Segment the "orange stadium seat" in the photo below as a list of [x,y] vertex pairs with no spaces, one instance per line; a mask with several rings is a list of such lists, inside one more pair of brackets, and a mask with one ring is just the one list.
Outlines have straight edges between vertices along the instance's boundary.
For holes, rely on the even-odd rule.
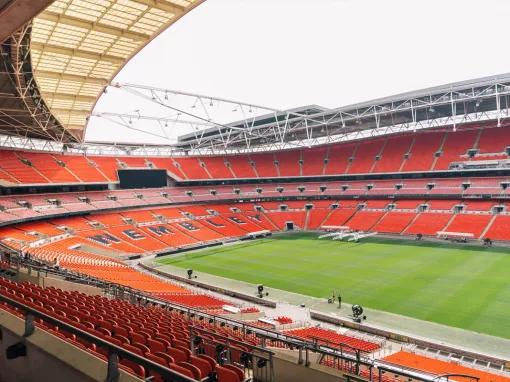
[[416,213],[396,212],[393,211],[386,214],[372,229],[374,232],[401,234],[406,228],[415,218],[417,214]]
[[270,178],[279,176],[279,175],[275,161],[275,156],[271,153],[266,154],[251,154],[250,159],[254,162],[255,166],[255,170],[260,178]]
[[438,159],[433,169],[436,170],[447,170],[452,162],[467,161],[467,154],[468,150],[473,148],[477,137],[479,134],[479,130],[459,130],[455,132],[447,132],[446,140],[442,147],[442,154]]
[[440,148],[445,136],[445,132],[428,132],[426,133],[419,133],[414,136],[409,158],[405,160],[402,171],[430,171],[436,159],[434,155]]
[[331,330],[314,327],[310,328],[305,328],[289,330],[284,332],[295,337],[316,340],[320,343],[341,347],[342,345],[346,345],[352,348],[361,350],[365,352],[372,352],[380,348],[379,344],[360,339],[357,338],[339,334]]
[[426,212],[420,214],[405,231],[405,234],[411,235],[415,235],[420,234],[428,236],[435,236],[439,231],[443,231],[446,226],[452,217],[451,213],[432,213]]
[[45,177],[32,165],[27,162],[23,162],[22,159],[17,152],[8,150],[0,150],[0,168],[2,169],[2,173],[5,174],[4,179],[11,182],[15,180],[19,183],[30,184],[48,183],[50,181]]
[[325,169],[325,175],[339,175],[345,173],[349,164],[349,159],[353,157],[353,155],[356,145],[350,144],[344,144],[346,145],[331,146],[328,155],[328,162]]
[[210,179],[210,177],[204,168],[201,164],[200,160],[196,157],[182,158],[184,157],[174,157],[174,162],[178,163],[181,171],[185,174],[188,179]]
[[104,182],[108,180],[104,175],[99,172],[87,158],[86,156],[68,155],[61,155],[56,158],[60,160],[66,164],[67,169],[83,182],[87,183],[88,182],[94,183],[99,182]]
[[484,230],[488,225],[493,216],[491,215],[471,214],[467,214],[463,213],[461,214],[457,214],[450,223],[445,229],[446,231],[451,232],[472,233],[476,239],[480,237]]
[[385,143],[386,139],[376,139],[367,142],[363,142],[363,144],[358,144],[353,154],[353,160],[348,169],[348,173],[352,174],[355,173],[370,173],[375,165],[376,163],[376,156],[380,155]]
[[413,139],[413,135],[402,135],[404,136],[389,137],[380,158],[375,165],[372,172],[376,173],[399,172],[404,162],[404,155],[409,152]]
[[[468,375],[478,378],[480,382],[510,382],[510,378],[508,377],[499,375],[460,365],[454,363],[426,357],[425,356],[403,351],[401,351],[384,358],[385,361],[398,365],[428,372],[439,375],[452,374]],[[471,379],[472,378],[455,377],[463,382]]]
[[300,150],[289,150],[287,151],[282,151],[274,154],[278,164],[280,176],[284,177],[295,176],[301,176],[300,165],[301,154]]
[[31,163],[45,178],[54,183],[75,183],[80,181],[74,174],[65,167],[65,162],[58,162],[53,155],[46,153],[38,153],[24,152],[19,154]]
[[225,179],[232,178],[233,174],[227,166],[225,160],[225,158],[221,157],[203,157],[202,159],[208,171],[212,178],[217,179]]
[[246,155],[240,155],[238,156],[227,156],[226,159],[230,164],[232,172],[234,173],[236,178],[256,178],[257,176],[253,168],[250,164],[252,160]]

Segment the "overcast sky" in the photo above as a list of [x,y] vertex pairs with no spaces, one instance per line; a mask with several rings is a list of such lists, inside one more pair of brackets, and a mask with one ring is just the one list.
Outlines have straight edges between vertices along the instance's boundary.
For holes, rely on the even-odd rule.
[[[117,77],[116,81],[149,85],[227,98],[281,109],[313,104],[329,107],[336,107],[408,91],[479,77],[510,72],[510,55],[507,45],[507,21],[510,16],[510,1],[505,0],[216,0],[208,0],[164,32],[130,61]],[[99,118],[92,118],[87,131],[87,140],[154,141],[154,136],[143,136]],[[155,112],[123,92],[112,91],[101,98],[95,110],[128,113],[138,108],[149,115]],[[183,132],[169,127],[165,134],[171,136]],[[140,122],[136,128],[157,128]]]

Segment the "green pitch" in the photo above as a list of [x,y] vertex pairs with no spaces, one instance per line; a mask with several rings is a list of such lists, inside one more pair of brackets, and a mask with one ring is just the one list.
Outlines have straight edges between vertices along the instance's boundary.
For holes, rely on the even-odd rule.
[[304,233],[279,236],[227,247],[215,248],[174,258],[164,258],[158,262],[212,274],[312,296],[327,298],[334,289],[340,291],[344,301],[399,314],[502,337],[510,338],[510,251],[426,243],[372,239],[359,243],[340,242],[329,239],[317,240],[317,234]]

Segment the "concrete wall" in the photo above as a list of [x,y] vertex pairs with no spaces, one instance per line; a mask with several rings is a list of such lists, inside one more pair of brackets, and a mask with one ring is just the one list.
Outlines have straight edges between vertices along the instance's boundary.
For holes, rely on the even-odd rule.
[[34,284],[38,285],[42,287],[52,287],[59,288],[65,291],[77,291],[89,295],[102,295],[102,289],[92,286],[70,282],[56,276],[46,276],[45,273],[40,273],[40,274],[35,271],[29,272],[25,269],[20,269],[17,276],[15,279],[16,281],[25,282],[30,282]]
[[98,295],[102,295],[102,289],[92,286],[70,282],[68,281],[51,277],[45,277],[40,279],[41,280],[39,285],[43,287],[52,287],[59,288],[65,291],[77,291],[91,296]]
[[317,364],[317,354],[310,354],[310,366],[298,365],[297,351],[283,350],[275,350],[275,354],[273,360],[275,376],[275,381],[311,382],[340,382],[345,380],[342,373],[335,369],[323,366]]

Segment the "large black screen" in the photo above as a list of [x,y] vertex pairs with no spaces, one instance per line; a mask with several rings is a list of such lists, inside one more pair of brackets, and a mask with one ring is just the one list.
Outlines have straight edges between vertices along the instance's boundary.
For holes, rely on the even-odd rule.
[[146,188],[150,188],[167,187],[167,177],[166,170],[160,169],[119,169],[118,172],[120,183],[120,189]]

